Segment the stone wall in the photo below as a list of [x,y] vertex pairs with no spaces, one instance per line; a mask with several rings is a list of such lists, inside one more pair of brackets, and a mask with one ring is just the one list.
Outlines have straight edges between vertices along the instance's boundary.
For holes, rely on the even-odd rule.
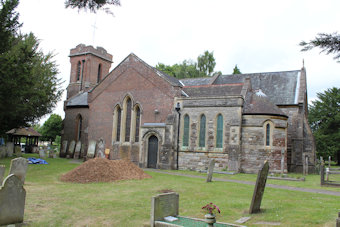
[[[287,118],[283,117],[274,116],[266,115],[243,115],[242,140],[241,171],[248,173],[257,173],[257,172],[265,160],[268,160],[270,167],[270,171],[275,172],[275,171],[279,172],[281,169],[281,162],[282,154],[284,157],[284,171],[287,172],[287,155],[286,148]],[[270,145],[266,147],[265,140],[265,134],[266,132],[265,123],[270,122],[271,126],[271,132]]]
[[179,153],[179,169],[183,170],[187,169],[192,170],[207,170],[209,165],[209,161],[212,159],[215,159],[215,169],[217,170],[221,170],[227,168],[228,164],[228,154],[224,152],[196,152],[182,151],[180,152]]

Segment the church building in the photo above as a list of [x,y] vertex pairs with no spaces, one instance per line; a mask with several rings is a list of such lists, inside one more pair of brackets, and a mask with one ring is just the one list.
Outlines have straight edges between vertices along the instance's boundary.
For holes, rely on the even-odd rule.
[[[268,160],[271,172],[301,172],[307,165],[310,172],[315,168],[316,155],[314,139],[307,121],[308,110],[307,97],[306,71],[304,67],[299,70],[231,75],[217,75],[210,77],[183,79],[179,80],[154,68],[132,53],[111,71],[112,57],[104,48],[80,45],[70,51],[71,72],[69,84],[67,88],[67,97],[64,103],[65,118],[63,122],[62,140],[63,146],[60,156],[64,158],[72,143],[81,146],[81,152],[74,152],[74,144],[69,155],[75,158],[89,157],[89,149],[93,150],[96,157],[106,153],[109,159],[128,159],[140,167],[146,168],[203,170],[207,168],[210,159],[216,159],[215,169],[251,173],[256,173],[264,161]],[[96,144],[95,151],[90,144]]]

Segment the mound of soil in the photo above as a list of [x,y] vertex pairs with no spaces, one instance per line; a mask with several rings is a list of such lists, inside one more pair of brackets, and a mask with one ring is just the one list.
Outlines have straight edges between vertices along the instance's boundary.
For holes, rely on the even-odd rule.
[[65,174],[60,177],[61,181],[68,182],[82,183],[101,182],[110,182],[120,180],[138,179],[151,178],[151,176],[147,174],[141,169],[131,162],[126,160],[110,160],[103,158],[95,158],[87,161]]

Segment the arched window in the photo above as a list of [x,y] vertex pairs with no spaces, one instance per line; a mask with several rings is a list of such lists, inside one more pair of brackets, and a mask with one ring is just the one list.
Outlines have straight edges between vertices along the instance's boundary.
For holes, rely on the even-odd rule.
[[126,102],[126,106],[125,108],[126,112],[125,129],[125,142],[129,142],[130,141],[130,137],[131,121],[131,113],[132,103],[130,98],[128,98]]
[[201,115],[200,119],[200,123],[199,138],[199,147],[205,147],[205,142],[206,126],[206,118],[204,114],[202,115]]
[[82,116],[80,114],[77,116],[76,123],[76,141],[79,141],[81,139],[82,123]]
[[98,67],[97,79],[97,83],[99,83],[101,80],[101,70],[102,72],[101,68],[101,64],[99,64]]
[[116,121],[116,141],[120,141],[120,137],[121,123],[121,109],[118,105],[116,111],[117,116]]
[[76,71],[77,75],[76,73],[77,79],[78,82],[80,80],[81,72],[81,61],[78,61],[77,68],[77,73]]
[[216,148],[222,148],[223,146],[223,117],[220,113],[217,117],[217,122],[216,139]]
[[139,106],[136,106],[135,111],[135,142],[139,142],[139,134],[140,118],[140,110]]
[[184,125],[183,136],[183,140],[182,145],[184,146],[188,146],[189,142],[189,127],[190,119],[188,115],[186,114],[184,117]]
[[270,146],[271,131],[271,128],[270,123],[267,123],[266,126],[265,140],[265,144],[266,146]]

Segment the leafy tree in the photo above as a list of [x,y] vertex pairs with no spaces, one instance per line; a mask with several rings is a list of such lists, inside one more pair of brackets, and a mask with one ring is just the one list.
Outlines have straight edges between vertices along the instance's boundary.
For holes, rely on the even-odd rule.
[[315,137],[316,141],[317,152],[318,156],[326,157],[330,156],[338,160],[338,165],[340,165],[340,104],[340,88],[332,88],[328,89],[323,93],[317,93],[317,100],[313,101],[309,108],[309,114],[308,119]]
[[[192,60],[185,60],[181,63],[172,65],[173,66],[162,64],[164,63],[158,63],[156,66],[157,69],[162,71],[166,73],[171,76],[178,78],[176,79],[189,78],[193,78],[211,76],[213,73],[214,68],[216,64],[213,56],[213,52],[209,53],[208,51],[205,51],[203,55],[201,55],[197,58],[199,63],[197,63]],[[219,73],[221,72],[217,72],[215,73]]]
[[309,42],[301,41],[299,45],[303,47],[304,48],[300,51],[308,51],[316,47],[322,49],[321,53],[325,52],[327,55],[330,54],[335,54],[334,60],[335,59],[339,59],[340,57],[340,36],[336,31],[335,33],[329,34],[324,33],[320,33],[316,36],[314,40],[310,40]]
[[96,10],[102,9],[108,13],[112,13],[109,9],[108,7],[104,8],[104,6],[109,5],[120,6],[120,0],[66,0],[65,5],[66,8],[70,7],[73,8],[78,8],[78,10],[84,9],[85,10],[89,9],[90,11],[95,13],[98,11]]
[[237,68],[237,64],[236,64],[233,70],[233,73],[231,74],[242,74],[238,67]]
[[215,59],[213,55],[213,52],[205,51],[203,55],[198,56],[197,61],[198,62],[197,64],[198,68],[202,75],[203,74],[209,76],[211,76],[214,70],[216,64]]
[[56,63],[52,61],[53,55],[50,53],[45,56],[39,48],[39,43],[36,37],[32,33],[26,34],[21,34],[19,30],[18,13],[14,12],[20,1],[17,0],[1,0],[0,5],[0,76],[0,135],[13,128],[27,125],[39,119],[46,114],[50,113],[60,99],[62,92],[60,85],[60,81],[57,77],[58,71],[56,67]]
[[61,136],[62,124],[62,117],[56,114],[51,114],[47,121],[46,120],[41,129],[42,139],[43,140],[52,142],[51,143],[51,144],[55,141],[57,136]]

